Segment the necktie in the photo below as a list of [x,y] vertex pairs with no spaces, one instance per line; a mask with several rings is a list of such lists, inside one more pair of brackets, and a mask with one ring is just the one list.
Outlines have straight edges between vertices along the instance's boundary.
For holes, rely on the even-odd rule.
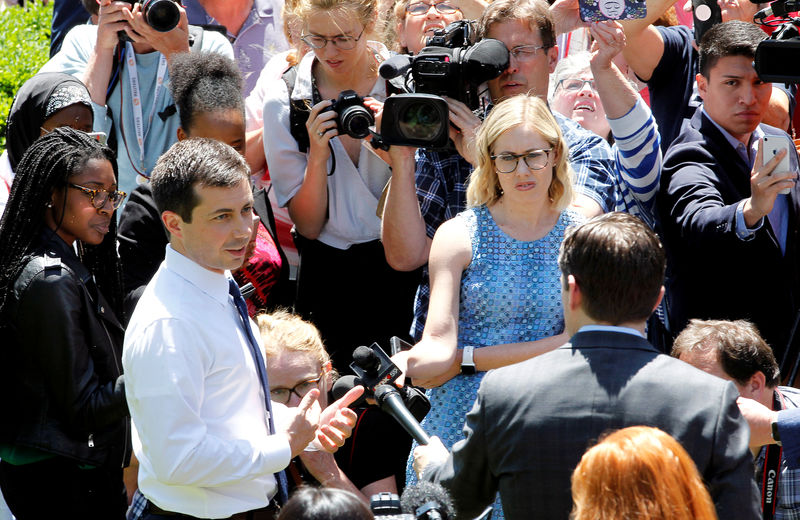
[[[270,391],[264,359],[261,353],[260,347],[258,342],[254,336],[250,325],[246,302],[242,296],[237,284],[234,279],[229,279],[229,293],[233,298],[236,307],[240,317],[240,322],[247,338],[264,394],[268,420],[269,434],[273,435],[275,431],[270,395]],[[285,472],[281,471],[274,474],[278,483],[278,488],[281,504],[285,504],[288,499],[288,484]]]

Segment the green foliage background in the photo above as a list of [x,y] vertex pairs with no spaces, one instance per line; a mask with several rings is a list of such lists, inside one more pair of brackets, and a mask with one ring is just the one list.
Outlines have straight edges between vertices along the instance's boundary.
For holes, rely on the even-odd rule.
[[0,13],[0,149],[5,149],[6,119],[15,94],[21,85],[41,68],[49,58],[49,50],[53,1],[44,6],[38,2],[27,2],[27,7],[9,7]]

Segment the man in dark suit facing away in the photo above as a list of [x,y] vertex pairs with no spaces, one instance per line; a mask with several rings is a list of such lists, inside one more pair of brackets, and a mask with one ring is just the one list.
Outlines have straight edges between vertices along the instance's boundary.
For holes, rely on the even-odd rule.
[[562,296],[567,331],[572,335],[570,343],[537,358],[489,372],[482,381],[475,404],[465,423],[466,438],[455,445],[450,455],[436,439],[415,451],[415,467],[423,479],[439,482],[450,490],[461,518],[473,518],[492,502],[499,489],[506,519],[567,519],[571,509],[570,476],[582,455],[604,432],[635,425],[656,426],[678,439],[694,460],[709,489],[720,518],[753,519],[759,518],[758,493],[752,478],[753,464],[748,447],[749,430],[736,405],[736,387],[658,352],[644,337],[645,322],[662,297],[666,255],[655,234],[635,216],[612,212],[589,221],[567,234],[558,260],[562,273]]

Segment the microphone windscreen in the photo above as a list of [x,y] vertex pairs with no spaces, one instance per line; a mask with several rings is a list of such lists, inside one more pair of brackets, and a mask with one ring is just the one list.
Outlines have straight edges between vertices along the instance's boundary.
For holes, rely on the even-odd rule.
[[377,355],[368,347],[364,346],[359,346],[354,351],[352,357],[355,365],[365,370],[369,370],[380,365],[380,361],[377,359]]
[[352,375],[345,375],[340,377],[334,384],[331,391],[335,399],[337,400],[343,397],[346,393],[359,384],[359,380],[356,376]]
[[401,510],[407,514],[415,515],[418,508],[424,505],[432,502],[438,504],[438,509],[444,520],[452,519],[456,518],[454,505],[450,496],[446,489],[440,485],[432,482],[425,481],[421,481],[416,484],[407,487],[403,493],[401,499]]
[[393,79],[405,73],[411,67],[411,60],[410,56],[399,54],[389,58],[382,63],[379,68],[379,73],[381,77],[388,80]]

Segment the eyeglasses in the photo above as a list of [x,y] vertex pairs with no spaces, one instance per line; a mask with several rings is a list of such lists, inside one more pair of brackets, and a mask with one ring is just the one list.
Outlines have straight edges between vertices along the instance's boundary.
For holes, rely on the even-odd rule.
[[459,8],[444,2],[431,4],[424,2],[414,2],[407,5],[406,10],[407,13],[415,16],[426,15],[432,6],[439,14],[446,15],[453,14],[461,10]]
[[365,29],[362,30],[358,37],[346,36],[336,36],[332,38],[328,38],[318,35],[305,35],[301,36],[301,40],[313,49],[324,49],[329,41],[337,48],[341,50],[350,50],[354,48],[363,35]]
[[291,388],[274,388],[270,390],[271,399],[276,402],[287,405],[291,397],[291,394],[295,394],[301,399],[312,390],[319,387],[319,382],[321,381],[323,374],[321,374],[317,377],[303,381]]
[[581,79],[562,79],[557,83],[557,88],[560,87],[566,91],[571,92],[577,92],[583,89],[585,85],[589,85],[590,89],[595,90],[594,80],[592,79],[585,80]]
[[549,49],[551,46],[541,45],[520,45],[522,46],[517,46],[509,50],[509,54],[517,60],[522,62],[527,61],[531,59],[535,56],[536,52],[543,49]]
[[526,166],[531,170],[541,170],[549,163],[549,154],[552,148],[541,150],[534,150],[522,154],[504,153],[490,156],[494,163],[497,172],[505,174],[516,171],[519,159],[522,158]]
[[103,189],[92,189],[72,183],[68,183],[69,187],[77,189],[88,195],[90,198],[91,204],[94,208],[99,209],[105,207],[106,203],[110,200],[114,210],[118,209],[124,199],[127,195],[127,193],[120,191],[110,191]]

